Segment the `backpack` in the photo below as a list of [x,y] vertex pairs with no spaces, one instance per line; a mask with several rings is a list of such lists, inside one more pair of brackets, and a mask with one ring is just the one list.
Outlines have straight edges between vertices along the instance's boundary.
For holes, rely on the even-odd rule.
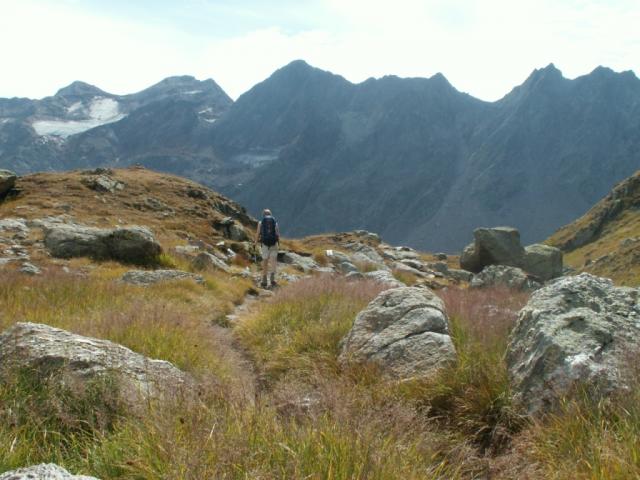
[[279,242],[278,233],[277,235],[276,226],[277,223],[274,217],[270,216],[266,216],[262,219],[261,226],[261,231],[260,233],[261,243],[267,246],[272,246]]

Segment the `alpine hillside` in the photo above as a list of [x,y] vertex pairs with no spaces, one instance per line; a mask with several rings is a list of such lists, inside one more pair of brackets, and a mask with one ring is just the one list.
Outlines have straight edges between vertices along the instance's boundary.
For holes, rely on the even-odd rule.
[[564,250],[566,262],[574,269],[602,276],[609,277],[622,284],[635,287],[640,279],[640,212],[640,171],[635,174],[616,185],[609,193],[582,217],[557,231],[547,242]]

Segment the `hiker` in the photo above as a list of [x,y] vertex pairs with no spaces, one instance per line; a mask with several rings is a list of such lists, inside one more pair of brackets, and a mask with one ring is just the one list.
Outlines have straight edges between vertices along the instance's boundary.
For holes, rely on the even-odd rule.
[[279,228],[276,220],[269,209],[263,209],[263,218],[258,224],[256,234],[256,243],[261,243],[262,269],[262,277],[261,286],[267,288],[267,277],[270,272],[270,281],[271,287],[277,286],[275,279],[279,241]]

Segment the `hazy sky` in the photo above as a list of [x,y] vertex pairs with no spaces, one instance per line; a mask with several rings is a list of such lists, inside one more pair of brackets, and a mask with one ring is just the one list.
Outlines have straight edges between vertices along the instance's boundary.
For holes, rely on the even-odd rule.
[[112,93],[134,93],[170,75],[191,74],[200,79],[213,78],[234,98],[290,61],[301,58],[315,66],[337,73],[354,82],[389,74],[426,77],[441,71],[456,88],[486,100],[499,99],[536,69],[553,62],[569,79],[589,72],[599,65],[640,73],[640,0],[271,0],[0,0],[0,97],[23,96],[35,98],[46,96],[75,80],[84,80]]

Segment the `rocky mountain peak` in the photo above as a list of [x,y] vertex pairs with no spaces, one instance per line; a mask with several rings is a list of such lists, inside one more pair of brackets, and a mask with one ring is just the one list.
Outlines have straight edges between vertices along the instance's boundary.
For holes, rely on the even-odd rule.
[[55,95],[57,97],[80,97],[99,96],[103,96],[108,95],[107,93],[97,87],[82,81],[74,81],[69,85],[59,90]]

